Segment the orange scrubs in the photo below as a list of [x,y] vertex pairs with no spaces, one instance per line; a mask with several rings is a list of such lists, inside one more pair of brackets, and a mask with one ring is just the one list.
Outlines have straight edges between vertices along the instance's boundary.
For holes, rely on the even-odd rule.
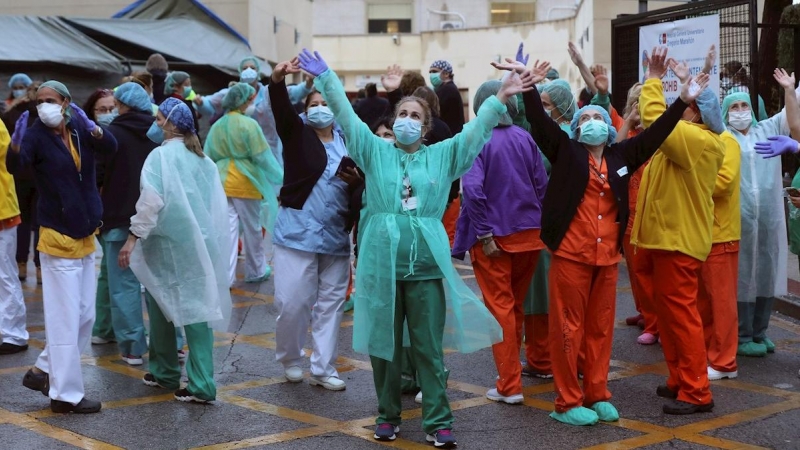
[[[549,276],[550,298],[549,330],[551,360],[556,394],[555,409],[559,413],[581,406],[589,407],[597,402],[610,400],[612,394],[606,389],[613,338],[616,285],[620,258],[618,236],[620,224],[616,222],[618,210],[610,185],[607,181],[607,167],[604,159],[598,169],[592,155],[587,155],[590,164],[589,181],[583,198],[564,238],[554,254]],[[582,390],[578,380],[579,354],[583,348],[586,358],[581,368],[584,378]]]
[[470,256],[476,276],[476,280],[483,294],[487,309],[491,312],[503,329],[503,341],[492,346],[493,354],[499,377],[496,383],[497,392],[506,397],[522,393],[520,353],[522,342],[522,329],[524,318],[523,304],[535,270],[539,254],[544,245],[539,238],[540,229],[530,229],[507,236],[494,237],[495,243],[502,252],[498,257],[488,257],[483,252],[483,246],[479,241],[470,251]]
[[738,313],[736,299],[737,292],[739,241],[713,244],[709,257],[703,264],[700,271],[697,305],[702,321],[708,361],[710,366],[717,371],[726,372],[732,372],[737,371],[736,353],[738,346]]
[[442,219],[442,221],[449,239],[450,247],[453,248],[455,236],[456,231],[456,227],[460,213],[461,205],[461,199],[456,197],[447,208]]

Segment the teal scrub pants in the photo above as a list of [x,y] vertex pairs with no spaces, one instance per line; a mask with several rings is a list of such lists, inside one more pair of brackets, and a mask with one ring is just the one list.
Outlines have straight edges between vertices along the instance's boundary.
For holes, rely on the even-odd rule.
[[[101,338],[110,341],[116,340],[112,326],[110,300],[108,285],[108,275],[106,267],[107,259],[105,249],[101,260],[99,277],[97,283],[96,302],[95,304],[96,316],[92,332],[92,336]],[[104,240],[102,234],[97,236],[101,246],[104,247]]]

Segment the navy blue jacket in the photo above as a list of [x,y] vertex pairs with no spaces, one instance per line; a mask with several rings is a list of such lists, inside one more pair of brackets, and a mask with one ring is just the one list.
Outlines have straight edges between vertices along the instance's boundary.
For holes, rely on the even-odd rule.
[[112,134],[105,129],[102,139],[95,139],[83,126],[72,121],[67,125],[72,141],[80,155],[81,167],[79,172],[69,150],[64,144],[60,136],[37,119],[24,135],[19,153],[12,151],[7,152],[7,163],[8,171],[13,174],[29,166],[33,168],[39,197],[37,206],[38,224],[75,239],[80,239],[91,235],[101,226],[102,206],[96,182],[95,167],[95,152],[112,153],[117,150],[117,142]]

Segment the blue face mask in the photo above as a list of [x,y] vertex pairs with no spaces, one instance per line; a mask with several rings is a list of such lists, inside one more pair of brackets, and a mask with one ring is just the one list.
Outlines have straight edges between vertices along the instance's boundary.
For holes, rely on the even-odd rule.
[[311,127],[319,129],[328,127],[334,122],[334,116],[331,110],[326,106],[315,106],[308,109],[307,114],[308,123]]
[[107,126],[118,116],[117,110],[116,109],[110,113],[102,114],[96,116],[97,121],[100,125]]
[[393,131],[396,137],[396,141],[404,145],[410,145],[418,141],[421,137],[422,123],[408,117],[396,119],[393,126]]
[[580,135],[578,141],[593,146],[600,145],[606,143],[609,135],[608,126],[604,121],[592,119],[580,125]]
[[159,126],[155,120],[149,129],[146,134],[149,139],[155,143],[160,144],[164,142],[165,138],[163,129]]
[[26,94],[27,90],[25,89],[16,89],[18,90],[13,90],[12,93],[13,97],[16,99],[23,97]]
[[258,77],[258,73],[255,69],[248,67],[241,72],[240,77],[240,82],[249,84],[255,82]]

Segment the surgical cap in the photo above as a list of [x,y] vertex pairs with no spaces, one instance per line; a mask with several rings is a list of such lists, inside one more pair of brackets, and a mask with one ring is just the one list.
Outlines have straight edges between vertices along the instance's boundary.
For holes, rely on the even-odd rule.
[[547,93],[550,98],[551,102],[555,106],[565,119],[571,121],[575,113],[575,100],[570,87],[569,83],[562,79],[558,79],[540,86],[537,86],[540,92]]
[[243,59],[242,60],[239,65],[239,73],[241,73],[244,69],[245,64],[249,62],[251,62],[255,64],[255,70],[260,73],[260,64],[258,60],[254,57],[247,57]]
[[583,112],[585,111],[594,110],[600,112],[605,122],[608,126],[609,133],[607,143],[608,144],[615,142],[617,135],[616,130],[613,125],[610,117],[607,111],[602,107],[595,105],[587,105],[577,111],[574,116],[570,125],[570,129],[571,129],[574,137],[578,135],[576,131],[579,127],[578,123]]
[[711,89],[706,89],[699,95],[695,102],[700,112],[703,124],[705,124],[709,129],[718,134],[721,134],[726,129],[724,124],[718,98],[716,94]]
[[176,85],[179,85],[186,81],[190,76],[188,73],[180,71],[177,71],[170,73],[165,82],[165,89],[164,93],[167,95],[171,95],[173,92]]
[[743,101],[747,103],[750,108],[752,120],[751,126],[758,124],[752,106],[749,93],[739,92],[735,92],[737,93],[730,94],[725,97],[722,104],[722,111],[723,119],[726,124],[729,123],[728,114],[730,108],[732,104],[736,102]]
[[173,97],[171,97],[164,100],[164,101],[158,108],[162,115],[175,125],[179,132],[184,133],[188,131],[196,134],[196,131],[194,127],[194,117],[192,112],[186,104],[182,101]]
[[551,80],[555,80],[560,78],[560,74],[559,73],[556,69],[552,68],[550,69],[549,69],[545,77],[547,79]]
[[66,86],[62,83],[54,80],[43,82],[38,89],[39,91],[43,88],[49,88],[55,91],[61,95],[61,96],[71,100],[71,96]]
[[235,110],[247,102],[255,93],[255,89],[247,83],[235,83],[228,91],[223,98],[221,104],[222,108],[226,110]]
[[152,108],[149,95],[141,85],[133,82],[128,82],[119,86],[114,92],[114,98],[123,104],[137,111],[144,112],[151,112]]
[[22,73],[17,73],[11,77],[8,83],[8,87],[11,88],[15,85],[23,84],[27,88],[32,82],[31,78],[26,74]]
[[[491,81],[484,82],[478,89],[475,94],[473,105],[473,110],[477,115],[477,113],[481,106],[488,98],[497,93],[502,85],[501,80],[489,80]],[[500,125],[509,126],[513,124],[512,118],[517,115],[517,110],[516,99],[512,97],[506,102],[507,112],[501,115],[499,122]]]
[[444,60],[437,60],[432,63],[430,67],[433,68],[437,68],[441,70],[442,71],[448,72],[452,74],[453,73],[453,69],[450,63]]

